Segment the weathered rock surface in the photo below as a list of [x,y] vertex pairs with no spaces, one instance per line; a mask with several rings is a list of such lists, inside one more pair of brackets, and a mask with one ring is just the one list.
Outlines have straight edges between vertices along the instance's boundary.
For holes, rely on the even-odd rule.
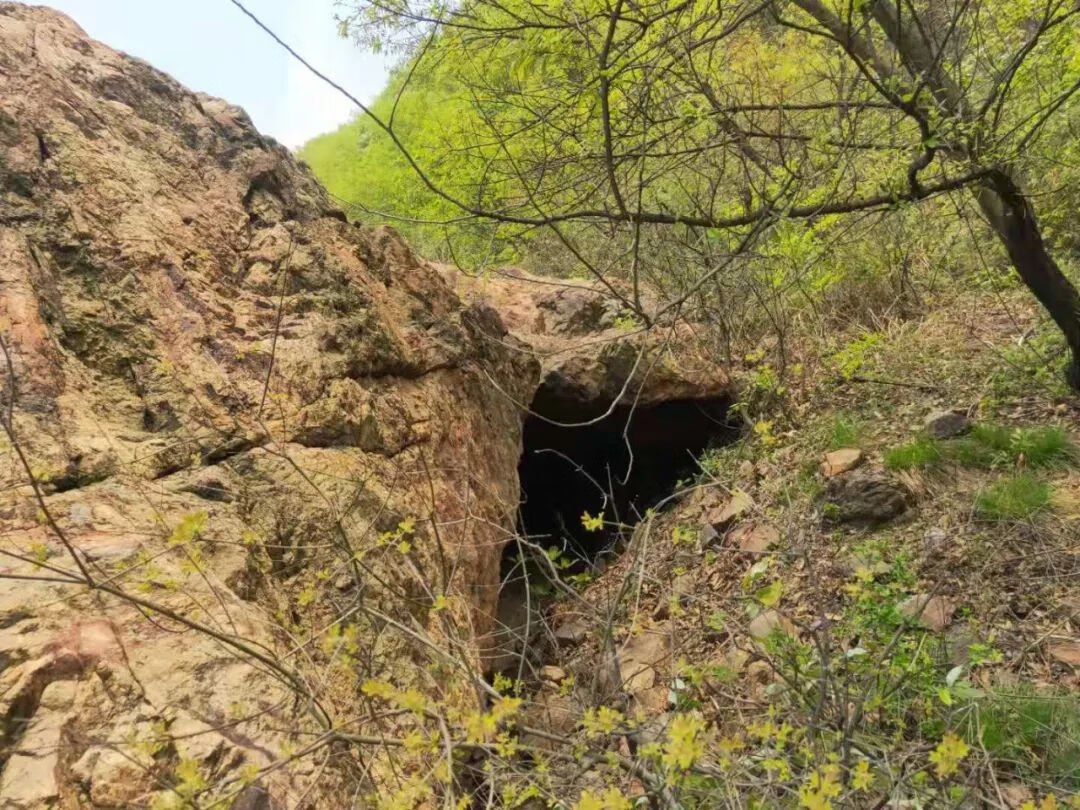
[[[0,733],[5,741],[0,806],[146,806],[186,761],[209,781],[252,766],[258,782],[239,797],[253,806],[293,806],[301,795],[316,806],[334,795],[334,771],[298,761],[271,768],[293,739],[281,729],[318,730],[330,709],[293,697],[282,673],[309,670],[303,686],[318,698],[391,664],[399,681],[415,679],[406,642],[381,640],[370,671],[337,667],[317,637],[298,655],[297,641],[349,608],[361,633],[369,610],[422,622],[434,588],[459,595],[444,615],[482,636],[495,609],[500,549],[516,508],[521,414],[508,398],[529,400],[539,368],[485,304],[467,305],[391,231],[353,228],[285,149],[258,134],[240,108],[187,90],[146,64],[94,42],[68,19],[50,10],[0,2],[0,330],[15,376],[3,372],[0,404],[13,410],[13,434],[45,501],[38,504],[12,441],[0,440],[0,533],[5,557],[0,582]],[[570,329],[593,317],[554,306]],[[63,535],[97,587],[89,588],[56,529]],[[258,664],[236,646],[239,639],[266,659]],[[211,629],[217,637],[194,630],[175,616]]]
[[924,428],[927,434],[936,439],[946,439],[953,438],[969,433],[973,425],[966,413],[954,410],[945,410],[932,412],[925,421]]
[[[700,342],[687,340],[688,324],[644,333],[634,321],[626,304],[633,294],[616,283],[609,289],[587,280],[543,278],[515,268],[507,268],[485,277],[466,276],[453,267],[442,267],[442,274],[466,301],[489,305],[499,312],[510,332],[524,342],[542,365],[542,377],[535,403],[543,411],[546,404],[557,419],[561,402],[577,403],[587,409],[600,403],[603,407],[620,396],[640,406],[666,401],[726,398],[732,393],[730,378],[715,360],[700,353]],[[649,309],[647,296],[643,305]]]
[[828,520],[840,523],[875,524],[883,523],[904,513],[908,507],[908,491],[882,470],[870,468],[858,468],[829,479],[824,493],[826,510],[825,515]]

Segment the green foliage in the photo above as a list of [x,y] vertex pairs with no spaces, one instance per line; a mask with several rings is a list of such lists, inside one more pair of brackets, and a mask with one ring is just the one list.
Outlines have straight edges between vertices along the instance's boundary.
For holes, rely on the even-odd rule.
[[[957,6],[956,45],[940,53],[942,71],[956,80],[970,114],[954,115],[866,14],[859,25],[883,65],[899,66],[882,84],[858,79],[842,50],[809,32],[822,27],[799,7],[840,10],[844,3],[777,4],[717,35],[731,15],[703,0],[674,7],[647,3],[617,12],[587,0],[545,6],[475,0],[381,4],[344,0],[345,31],[379,47],[405,44],[405,62],[374,106],[437,187],[473,207],[524,220],[572,212],[554,228],[474,218],[423,183],[393,140],[365,118],[305,145],[302,156],[356,220],[397,222],[424,255],[477,267],[522,261],[555,273],[579,273],[590,262],[618,284],[634,269],[689,321],[715,327],[717,355],[741,375],[747,441],[703,455],[702,474],[729,483],[744,458],[794,443],[809,454],[863,444],[862,424],[846,414],[802,437],[798,410],[784,411],[800,375],[789,363],[807,331],[821,334],[830,375],[906,385],[936,359],[934,380],[947,380],[969,354],[945,346],[940,357],[891,357],[907,318],[964,288],[1006,295],[1018,283],[997,243],[982,229],[975,203],[959,194],[909,204],[912,158],[930,157],[917,179],[925,190],[968,171],[1007,165],[1039,186],[1032,203],[1048,216],[1055,254],[1074,246],[1080,158],[1075,97],[1060,96],[1080,78],[1079,16],[1030,37],[1041,6],[1034,0]],[[782,674],[767,686],[768,716],[734,729],[713,728],[691,712],[671,715],[669,728],[634,755],[681,807],[866,807],[886,796],[916,806],[963,806],[975,800],[975,738],[956,727],[963,718],[986,717],[979,740],[1004,760],[1045,752],[1031,770],[1057,781],[1077,754],[1064,749],[1049,769],[1051,743],[1036,733],[1047,725],[1075,739],[1073,722],[1026,709],[1011,715],[944,663],[930,631],[909,626],[899,608],[919,583],[897,544],[874,547],[824,621],[767,641],[768,664]],[[949,462],[982,469],[1051,468],[1072,461],[1073,450],[1061,429],[983,426],[957,442],[917,438],[885,454],[889,469],[930,469]],[[1043,328],[1019,346],[1008,346],[991,378],[992,398],[1061,387],[1054,367],[1063,347],[1059,337]],[[1022,471],[979,494],[978,512],[990,519],[1023,519],[1049,506],[1051,486]],[[775,610],[805,593],[777,556],[753,565],[738,595],[744,607]],[[585,715],[585,740],[571,758],[602,763],[637,720],[591,705]],[[552,573],[584,586],[589,575],[569,573],[580,563],[554,547],[526,562],[539,570],[529,581],[548,587]],[[500,729],[495,713],[448,718],[456,734],[491,745]],[[696,675],[684,666],[669,688],[678,708],[708,707]],[[1035,45],[988,117],[976,113],[1018,49]],[[581,794],[577,808],[623,810],[630,800],[605,783]],[[727,642],[743,622],[709,606],[699,622]],[[784,490],[808,498],[821,484],[810,459]],[[884,203],[853,218],[818,211],[884,193]],[[380,539],[424,564],[408,529]],[[621,309],[614,325],[627,333],[645,324],[643,313]],[[399,707],[406,692],[369,687],[364,694]],[[916,0],[904,9],[939,26],[930,0]],[[684,555],[695,534],[680,524],[670,542]],[[587,531],[623,530],[586,512],[581,523]],[[995,662],[993,649],[972,651],[969,669]],[[722,681],[742,678],[724,664],[712,669]],[[631,219],[626,208],[652,212],[656,223]],[[751,236],[749,223],[763,210],[769,223]],[[452,618],[440,596],[432,609],[442,622]],[[431,34],[417,19],[448,19]],[[326,633],[329,649],[342,649],[345,637]],[[903,97],[906,110],[890,109],[889,94]],[[1040,115],[1061,97],[1061,115]],[[912,111],[925,111],[926,132]]]
[[940,443],[929,437],[919,437],[907,443],[891,449],[884,454],[884,464],[890,470],[927,469],[936,466],[941,463],[944,457]]
[[982,441],[974,435],[949,442],[947,447],[950,458],[962,467],[981,469],[991,469],[1006,460],[1006,456],[1001,455],[993,446]]
[[698,537],[698,533],[696,529],[692,527],[683,525],[678,525],[673,528],[671,538],[673,544],[678,545],[682,544],[691,545],[697,542]]
[[1043,467],[1063,464],[1072,458],[1074,449],[1063,428],[1055,426],[1040,426],[1010,429],[1005,427],[989,425],[979,425],[972,431],[972,439],[991,449],[1000,457],[1014,463],[1023,460],[1028,466]]
[[890,469],[929,469],[950,461],[969,468],[988,469],[1014,467],[1020,464],[1036,468],[1062,466],[1076,460],[1075,449],[1064,429],[1056,426],[1040,426],[1013,428],[1000,425],[982,424],[974,427],[970,435],[954,440],[940,441],[928,436],[921,436],[887,451],[884,456],[884,465]]
[[833,362],[841,376],[847,379],[855,375],[880,349],[885,341],[885,336],[878,332],[871,332],[867,331],[849,342],[833,355]]
[[976,503],[977,512],[984,517],[995,520],[1019,520],[1028,518],[1048,508],[1050,504],[1052,489],[1050,485],[1029,472],[1022,472],[1003,479],[984,490],[977,496]]
[[206,528],[208,521],[207,512],[201,511],[185,515],[174,528],[167,540],[169,547],[189,544],[200,536]]
[[[1033,336],[1022,345],[1005,345],[1001,351],[1001,361],[997,363],[991,378],[992,389],[996,400],[1000,402],[1008,402],[1019,396],[1032,393],[1062,396],[1070,393],[1060,373],[1060,362],[1067,352],[1063,336],[1055,328],[1044,325]],[[1070,277],[1076,278],[1075,268]]]
[[718,480],[727,482],[734,479],[741,463],[753,457],[753,450],[746,441],[737,441],[725,446],[707,449],[698,460],[702,478]]
[[[471,265],[482,261],[505,264],[521,257],[511,248],[491,249],[497,228],[485,223],[437,224],[444,221],[460,220],[461,210],[425,186],[393,139],[369,118],[361,114],[335,131],[316,137],[304,145],[298,154],[352,219],[374,224],[388,222],[401,230],[422,254],[433,259],[459,260]],[[412,75],[407,92],[398,95],[407,74],[399,70],[371,107],[376,114],[387,120],[394,109],[394,128],[399,141],[421,160],[426,171],[440,187],[465,196],[477,179],[473,167],[454,146],[471,140],[465,128],[473,119],[466,97],[445,71],[437,70]],[[447,238],[453,233],[452,250]]]

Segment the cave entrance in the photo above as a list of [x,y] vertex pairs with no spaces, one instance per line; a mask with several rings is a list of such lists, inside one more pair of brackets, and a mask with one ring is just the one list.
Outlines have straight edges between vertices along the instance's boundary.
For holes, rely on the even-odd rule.
[[[628,525],[636,524],[647,511],[675,491],[679,482],[691,480],[698,472],[697,460],[706,449],[730,443],[738,433],[728,419],[730,400],[725,397],[677,400],[645,405],[618,405],[603,419],[597,419],[611,406],[546,395],[542,388],[524,424],[523,451],[519,467],[522,496],[517,529],[522,536],[546,548],[557,547],[568,558],[589,565],[618,542],[617,533],[609,530],[587,531],[582,522],[583,513]],[[598,420],[576,428],[551,423],[580,423]]]
[[[585,401],[542,386],[523,425],[523,452],[518,466],[522,492],[516,532],[544,551],[554,548],[570,563],[559,576],[597,571],[609,552],[617,552],[621,534],[614,530],[587,531],[582,524],[583,513],[632,526],[650,509],[675,491],[680,481],[690,481],[699,471],[697,460],[706,449],[725,445],[737,438],[737,430],[729,420],[730,399],[721,397],[675,400],[646,405],[618,405],[602,419],[611,402]],[[543,608],[531,597],[553,593],[548,567],[533,560],[535,550],[510,541],[505,548],[493,646],[485,653],[487,673],[505,672],[521,679],[527,657],[536,667],[543,663],[542,645],[532,643],[540,637],[541,624],[533,613]],[[590,422],[574,428],[561,425]]]

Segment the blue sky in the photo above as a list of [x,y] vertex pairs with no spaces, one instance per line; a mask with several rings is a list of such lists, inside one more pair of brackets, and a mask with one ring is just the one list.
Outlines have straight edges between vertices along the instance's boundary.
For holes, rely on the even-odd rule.
[[[244,107],[258,128],[291,148],[346,121],[356,110],[344,97],[315,78],[227,0],[42,0],[47,4],[71,16],[93,38],[148,61],[194,90],[204,91]],[[375,56],[338,37],[334,20],[335,0],[246,0],[245,5],[314,65],[365,102],[373,99],[387,80],[387,59]]]

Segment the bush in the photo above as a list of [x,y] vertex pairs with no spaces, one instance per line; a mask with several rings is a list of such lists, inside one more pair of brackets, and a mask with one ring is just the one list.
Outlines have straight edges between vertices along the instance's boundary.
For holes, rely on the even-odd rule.
[[1002,480],[980,493],[976,501],[976,509],[984,517],[996,520],[1018,520],[1027,518],[1043,510],[1049,506],[1052,490],[1049,484],[1045,483],[1029,472],[1023,472]]

